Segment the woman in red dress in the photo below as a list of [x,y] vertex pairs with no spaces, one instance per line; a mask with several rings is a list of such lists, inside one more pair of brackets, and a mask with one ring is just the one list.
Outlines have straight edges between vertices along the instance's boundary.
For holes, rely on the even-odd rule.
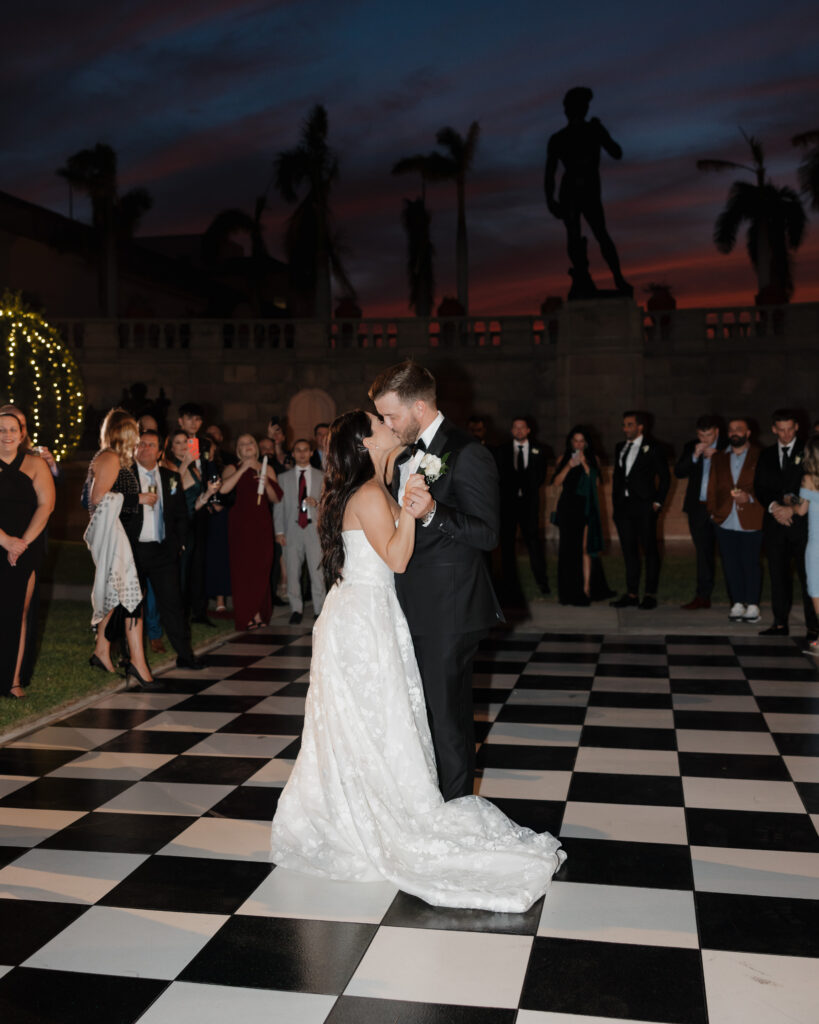
[[257,494],[261,471],[258,443],[251,434],[243,434],[236,441],[236,454],[239,460],[238,465],[224,467],[221,495],[235,490],[235,502],[229,511],[228,534],[235,628],[253,630],[269,621],[272,611],[269,577],[273,558],[274,542],[271,504],[280,501],[282,494],[272,467],[267,467],[262,495]]

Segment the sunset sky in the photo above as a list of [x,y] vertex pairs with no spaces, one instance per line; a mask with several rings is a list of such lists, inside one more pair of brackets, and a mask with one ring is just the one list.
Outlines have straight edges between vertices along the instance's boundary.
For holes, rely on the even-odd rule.
[[[760,0],[557,4],[542,0],[443,0],[397,4],[378,0],[87,0],[79,6],[50,0],[14,4],[4,19],[4,55],[0,70],[3,155],[0,189],[67,214],[67,186],[53,173],[71,153],[101,141],[118,151],[121,189],[144,185],[155,199],[140,234],[201,233],[219,210],[236,206],[249,210],[270,179],[273,157],[296,144],[302,121],[315,103],[325,104],[342,174],[332,205],[345,242],[347,266],[366,316],[407,315],[402,199],[417,195],[417,182],[388,173],[397,158],[434,149],[436,130],[447,124],[464,134],[475,119],[482,133],[467,191],[471,306],[474,313],[534,313],[547,295],[567,295],[564,227],[546,211],[542,188],[546,140],[564,124],[561,97],[573,85],[588,85],[596,94],[589,114],[598,116],[624,150],[620,164],[603,155],[603,193],[609,227],[638,300],[649,280],[669,283],[681,306],[752,304],[756,283],[742,242],[729,257],[715,251],[711,230],[736,174],[700,174],[694,164],[701,156],[747,161],[749,155],[739,127],[762,140],[772,181],[795,186],[800,153],[789,142],[794,133],[819,128],[819,4],[793,0],[777,9]],[[454,293],[455,185],[442,182],[428,189],[437,255],[437,299]],[[819,213],[815,212],[796,262],[794,301],[819,301]],[[281,235],[289,208],[271,191],[265,225],[270,252],[283,258]],[[591,269],[599,285],[611,283],[595,244],[590,240]],[[74,214],[88,220],[88,200],[79,199]]]

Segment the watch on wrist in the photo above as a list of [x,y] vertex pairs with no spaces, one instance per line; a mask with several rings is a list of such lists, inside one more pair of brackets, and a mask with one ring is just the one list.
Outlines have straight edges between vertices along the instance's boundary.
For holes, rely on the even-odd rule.
[[436,511],[437,507],[437,503],[433,500],[433,505],[430,511],[426,515],[421,518],[421,526],[426,527],[431,523]]

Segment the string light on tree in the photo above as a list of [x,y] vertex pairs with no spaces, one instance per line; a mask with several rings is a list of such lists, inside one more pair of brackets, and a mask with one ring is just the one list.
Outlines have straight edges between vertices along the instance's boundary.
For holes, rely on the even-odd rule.
[[26,308],[18,294],[5,292],[0,300],[0,335],[4,340],[3,353],[0,362],[0,405],[6,402],[17,405],[26,412],[32,444],[47,444],[58,461],[72,453],[78,445],[82,432],[85,398],[79,369],[68,347],[53,328],[37,313]]

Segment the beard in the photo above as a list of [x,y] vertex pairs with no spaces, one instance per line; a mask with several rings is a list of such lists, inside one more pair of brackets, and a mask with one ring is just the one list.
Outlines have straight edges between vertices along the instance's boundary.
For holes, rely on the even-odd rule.
[[405,446],[414,444],[417,440],[421,432],[420,428],[420,424],[415,418],[411,419],[400,433],[395,433],[398,440]]
[[731,435],[728,440],[730,445],[735,448],[739,448],[744,446],[747,440],[747,438],[736,435]]

